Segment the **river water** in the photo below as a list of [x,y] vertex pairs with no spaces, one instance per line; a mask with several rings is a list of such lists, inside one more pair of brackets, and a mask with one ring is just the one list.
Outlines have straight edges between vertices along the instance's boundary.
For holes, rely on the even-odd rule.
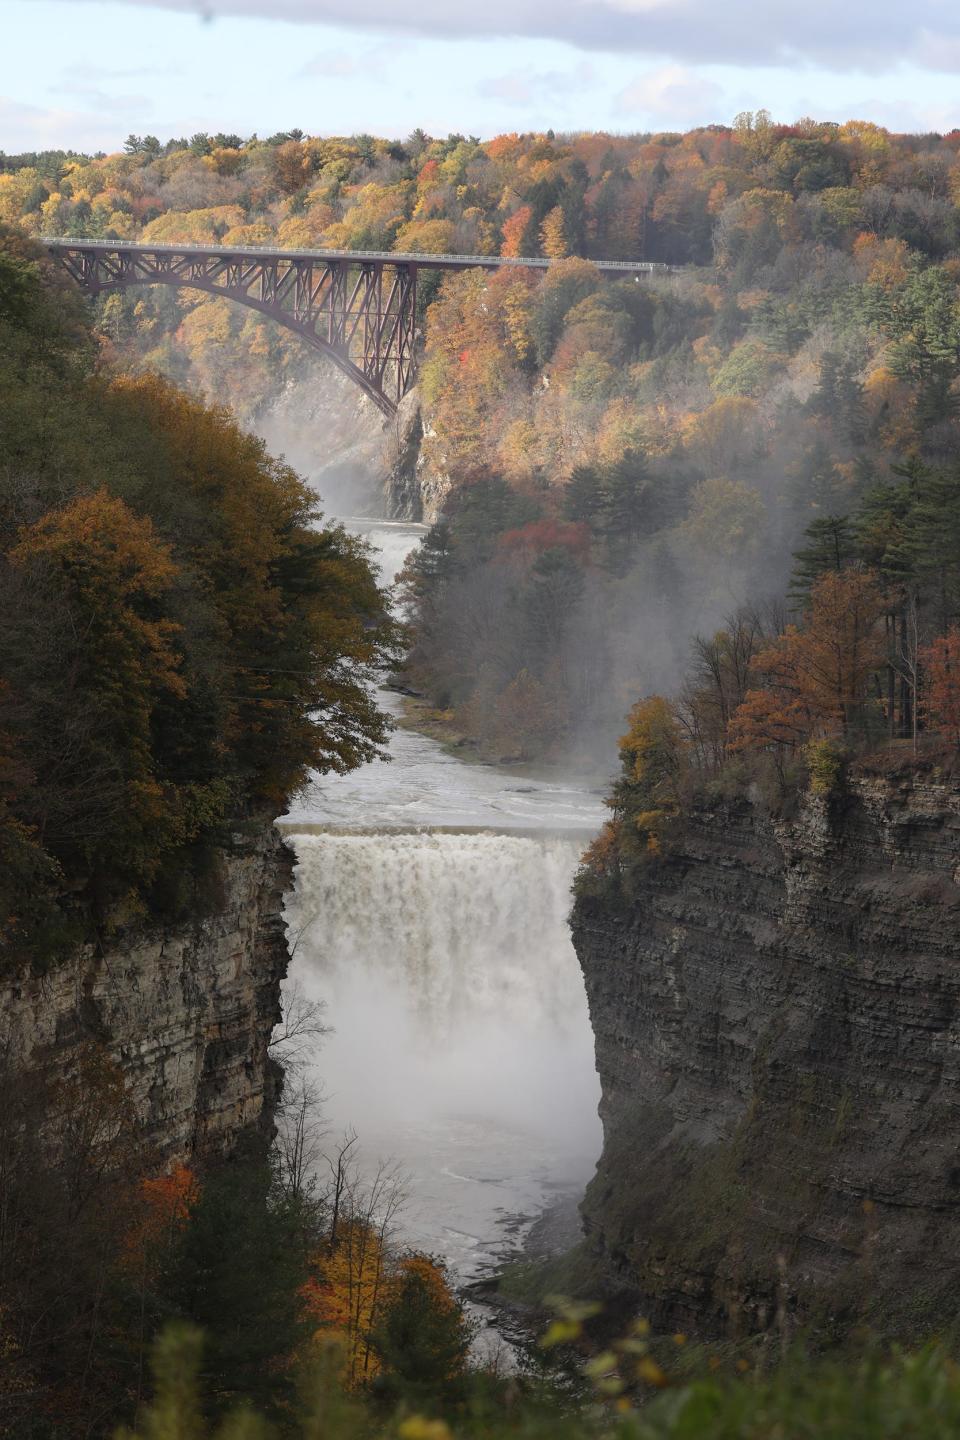
[[[534,1219],[555,1199],[581,1191],[599,1155],[598,1084],[583,984],[566,925],[571,882],[581,851],[605,815],[599,794],[562,781],[529,779],[455,758],[432,739],[399,728],[390,739],[390,763],[374,762],[347,776],[314,780],[280,823],[296,852],[295,884],[286,906],[294,956],[288,983],[325,1002],[332,1033],[317,1041],[308,1058],[327,1094],[325,1109],[331,1144],[347,1126],[358,1131],[361,1168],[372,1174],[380,1160],[393,1160],[405,1171],[407,1198],[396,1224],[397,1240],[444,1260],[457,1284],[478,1278],[511,1252]],[[424,527],[353,520],[349,526],[376,547],[383,577],[390,582]],[[400,698],[386,690],[381,701],[396,713]]]

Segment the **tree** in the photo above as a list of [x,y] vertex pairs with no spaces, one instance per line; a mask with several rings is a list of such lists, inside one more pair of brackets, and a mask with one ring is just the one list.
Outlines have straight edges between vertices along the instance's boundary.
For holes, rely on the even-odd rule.
[[606,498],[606,492],[599,469],[591,465],[578,465],[574,469],[564,488],[562,501],[564,517],[571,522],[587,524],[595,534],[601,530]]
[[956,748],[960,749],[960,626],[955,625],[946,633],[919,651],[920,664],[925,677],[923,711],[927,721],[949,737]]
[[532,248],[530,233],[534,217],[532,207],[528,205],[522,205],[510,217],[503,222],[502,229],[501,255],[507,257],[519,257],[529,254]]
[[566,315],[579,302],[599,289],[603,282],[595,266],[583,259],[569,257],[551,266],[538,289],[532,323],[532,331],[538,359],[541,366],[550,359],[562,331]]
[[800,628],[791,624],[773,645],[756,656],[754,669],[767,680],[762,692],[749,692],[731,724],[732,743],[740,748],[799,743],[801,738],[837,735],[848,738],[862,716],[870,678],[885,658],[881,618],[885,601],[873,573],[854,569],[825,572],[812,586],[810,607]]
[[293,1383],[286,1364],[309,1332],[299,1296],[309,1277],[309,1257],[319,1237],[309,1207],[274,1186],[268,1167],[252,1161],[237,1160],[210,1172],[190,1210],[188,1221],[180,1231],[166,1289],[179,1314],[202,1329],[206,1337],[205,1367],[217,1405],[224,1408],[241,1397],[269,1407],[282,1404]]
[[565,230],[564,210],[558,204],[545,215],[540,230],[541,247],[544,255],[551,259],[561,259],[569,254]]
[[701,482],[693,491],[688,518],[684,523],[684,530],[693,539],[703,555],[743,562],[757,553],[761,543],[766,512],[762,498],[755,488],[744,481],[717,477]]
[[583,572],[570,548],[562,545],[555,545],[542,552],[533,565],[529,578],[520,595],[520,601],[525,618],[531,647],[531,658],[536,669],[542,669],[552,660],[560,656],[565,635],[574,618],[584,591]]
[[912,260],[904,283],[896,286],[875,284],[870,291],[872,313],[877,323],[893,342],[889,366],[894,374],[911,382],[916,389],[920,421],[924,423],[936,423],[952,413],[953,405],[950,388],[960,371],[960,310],[954,281],[941,266],[921,266]]
[[616,573],[623,573],[629,565],[639,537],[655,528],[649,496],[649,476],[644,455],[638,450],[631,450],[608,468],[604,475],[603,533],[610,565]]
[[[45,516],[29,529],[10,554],[10,562],[69,628],[67,695],[57,685],[33,712],[35,750],[45,756],[44,787],[36,796],[38,832],[66,864],[82,864],[96,875],[135,882],[152,878],[161,852],[186,838],[176,795],[158,784],[153,760],[152,725],[163,695],[182,702],[187,692],[174,642],[178,627],[173,621],[152,617],[179,574],[170,547],[161,542],[150,519],[139,519],[122,500],[99,490]],[[26,679],[26,664],[35,657],[9,658],[13,673]]]
[[673,706],[660,695],[637,701],[630,712],[628,730],[619,743],[621,772],[613,790],[611,800],[617,823],[619,848],[623,857],[633,860],[660,855],[665,834],[678,809],[679,786],[685,767],[685,748],[681,729]]
[[425,1255],[410,1255],[401,1260],[393,1283],[389,1302],[371,1337],[383,1370],[377,1388],[383,1395],[421,1407],[443,1405],[458,1397],[466,1367],[471,1335],[462,1305],[452,1293],[441,1266]]
[[723,628],[710,637],[695,636],[692,645],[692,662],[683,687],[678,715],[705,770],[718,769],[726,753],[731,720],[755,682],[755,659],[764,642],[764,622],[756,608],[743,607],[728,618]]
[[813,520],[804,531],[804,544],[794,554],[794,568],[791,578],[789,593],[792,598],[804,602],[808,600],[811,588],[823,573],[829,570],[840,571],[853,562],[856,555],[856,545],[852,526],[848,517],[828,515]]
[[785,755],[806,743],[814,727],[814,721],[802,695],[791,691],[784,685],[748,690],[732,718],[727,737],[729,751],[765,751],[772,755],[781,789],[785,788]]

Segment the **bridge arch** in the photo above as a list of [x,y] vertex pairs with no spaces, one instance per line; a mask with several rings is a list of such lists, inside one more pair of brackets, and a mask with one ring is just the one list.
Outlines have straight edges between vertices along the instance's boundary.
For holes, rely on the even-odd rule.
[[290,330],[314,349],[328,358],[333,364],[358,385],[386,416],[395,416],[398,401],[391,401],[377,384],[375,379],[370,377],[346,354],[318,334],[310,325],[299,320],[291,313],[278,309],[260,298],[241,289],[200,280],[187,280],[159,276],[132,278],[93,287],[84,285],[91,294],[116,292],[142,285],[166,284],[179,288],[199,290],[214,296],[225,298],[254,310]]
[[[327,357],[368,395],[385,415],[392,416],[414,381],[417,278],[420,270],[498,269],[510,266],[546,270],[553,262],[543,258],[404,254],[393,252],[289,251],[258,248],[150,244],[57,237],[43,242],[81,287],[93,296],[141,285],[162,284],[199,290],[235,301],[277,321]],[[599,271],[636,278],[673,268],[645,261],[594,261]]]

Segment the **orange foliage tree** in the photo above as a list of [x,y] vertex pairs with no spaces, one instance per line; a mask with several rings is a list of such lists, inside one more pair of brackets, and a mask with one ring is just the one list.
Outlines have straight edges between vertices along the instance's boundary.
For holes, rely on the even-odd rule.
[[947,633],[920,650],[919,659],[926,681],[922,706],[928,722],[944,733],[960,748],[960,626],[954,624]]
[[151,1276],[155,1273],[174,1238],[187,1222],[191,1209],[199,1196],[199,1186],[192,1169],[178,1164],[169,1173],[144,1179],[140,1182],[131,1206],[132,1222],[124,1237],[120,1261],[121,1267],[135,1278]]
[[326,1253],[316,1257],[314,1274],[307,1283],[303,1296],[307,1314],[311,1322],[343,1346],[343,1380],[351,1388],[367,1383],[378,1375],[379,1363],[372,1341],[372,1333],[388,1302],[393,1281],[384,1231],[373,1222],[359,1217],[340,1222],[335,1240]]
[[884,643],[881,624],[883,597],[873,572],[849,569],[824,573],[811,589],[811,607],[801,627],[791,626],[772,645],[757,656],[753,667],[767,681],[763,689],[748,692],[730,723],[731,749],[765,749],[779,753],[816,736],[847,736],[864,706],[869,680],[884,660]]
[[501,248],[501,256],[514,258],[522,256],[526,248],[525,240],[533,217],[532,207],[525,205],[515,211],[508,219],[503,222],[502,231],[503,238]]

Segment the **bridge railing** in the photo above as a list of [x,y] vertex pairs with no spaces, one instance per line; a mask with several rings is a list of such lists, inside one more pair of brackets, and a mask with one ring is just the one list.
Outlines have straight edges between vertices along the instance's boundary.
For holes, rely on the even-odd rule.
[[[112,240],[59,236],[40,238],[40,243],[51,249],[96,249],[108,251],[148,251],[152,253],[219,255],[226,257],[248,255],[253,257],[298,260],[373,262],[403,265],[412,264],[429,268],[523,268],[546,269],[560,262],[548,258],[489,256],[386,251],[353,251],[337,249],[293,250],[263,246],[243,246],[188,243],[176,244],[129,240]],[[618,271],[626,273],[669,273],[678,268],[660,262],[640,261],[592,260],[591,264],[601,271]]]

